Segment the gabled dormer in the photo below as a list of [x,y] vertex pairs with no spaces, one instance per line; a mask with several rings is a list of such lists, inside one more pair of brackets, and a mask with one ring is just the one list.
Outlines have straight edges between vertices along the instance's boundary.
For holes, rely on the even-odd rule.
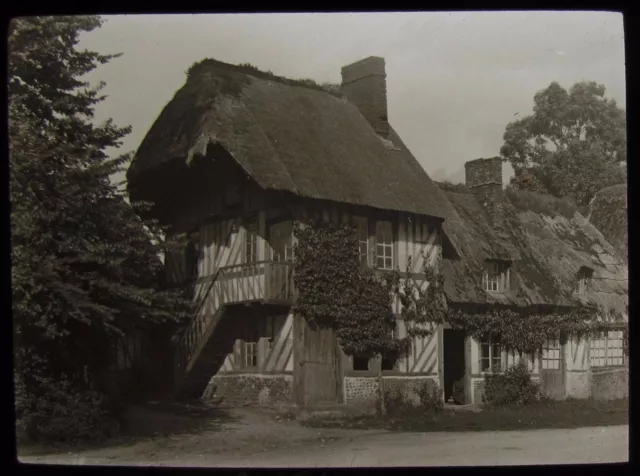
[[484,261],[484,268],[482,278],[482,286],[485,291],[495,293],[503,293],[510,290],[510,274],[511,262],[504,260],[496,260],[493,259]]
[[574,292],[579,295],[583,295],[589,290],[593,273],[593,269],[582,265],[576,274]]

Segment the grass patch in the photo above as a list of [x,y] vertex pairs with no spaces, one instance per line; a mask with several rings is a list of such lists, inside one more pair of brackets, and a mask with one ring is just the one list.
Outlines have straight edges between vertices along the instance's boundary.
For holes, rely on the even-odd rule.
[[396,431],[413,431],[426,432],[449,431],[496,431],[584,427],[628,424],[628,398],[611,401],[577,400],[555,401],[542,401],[526,405],[512,405],[500,407],[486,407],[480,412],[446,410],[438,413],[433,412],[420,414],[416,411],[405,415],[392,417],[370,416],[348,416],[338,419],[312,418],[302,423],[306,426],[317,428],[378,429]]

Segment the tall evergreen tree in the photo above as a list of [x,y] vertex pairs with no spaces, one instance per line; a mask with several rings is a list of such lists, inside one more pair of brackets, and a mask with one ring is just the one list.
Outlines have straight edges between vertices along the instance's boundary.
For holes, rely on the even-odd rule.
[[100,126],[93,123],[94,106],[106,98],[100,92],[105,83],[92,88],[82,76],[118,56],[76,49],[79,34],[99,28],[104,21],[96,16],[34,17],[14,19],[9,26],[8,64],[11,226],[12,230],[12,292],[15,339],[16,371],[25,398],[24,411],[37,404],[36,395],[44,396],[51,381],[64,379],[76,385],[100,388],[99,382],[109,364],[111,345],[115,337],[139,322],[160,323],[176,321],[189,315],[190,307],[178,291],[163,288],[163,267],[158,255],[165,246],[158,223],[141,220],[109,177],[127,166],[129,154],[109,159],[106,149],[119,147],[130,127],[117,127],[110,120]]

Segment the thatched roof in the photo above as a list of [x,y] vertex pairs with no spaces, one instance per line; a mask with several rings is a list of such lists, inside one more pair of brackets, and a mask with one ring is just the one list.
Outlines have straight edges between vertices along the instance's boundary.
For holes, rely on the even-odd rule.
[[[514,304],[522,306],[535,305],[572,306],[580,303],[596,305],[607,318],[626,315],[628,300],[628,270],[625,262],[619,259],[615,250],[591,223],[568,203],[549,196],[530,192],[508,190],[503,193],[504,215],[499,229],[495,230],[476,197],[463,185],[441,185],[456,212],[443,225],[444,233],[456,249],[460,259],[444,259],[445,289],[449,301],[460,303],[493,303]],[[483,290],[481,281],[484,262],[488,259],[504,259],[512,261],[512,290],[504,294],[489,294]],[[577,273],[583,266],[593,270],[591,286],[584,296],[574,294]]]
[[168,161],[190,161],[195,155],[205,155],[210,144],[221,145],[262,189],[291,192],[300,196],[441,217],[445,218],[446,199],[392,129],[390,133],[391,144],[381,139],[354,105],[310,82],[297,82],[258,71],[253,68],[230,65],[212,60],[205,60],[191,70],[187,82],[165,107],[141,144],[128,172],[128,180],[133,183],[145,180],[145,173]]
[[590,205],[589,216],[590,221],[619,252],[623,260],[628,261],[628,230],[627,207],[627,186],[626,183],[605,188],[598,192],[595,196]]

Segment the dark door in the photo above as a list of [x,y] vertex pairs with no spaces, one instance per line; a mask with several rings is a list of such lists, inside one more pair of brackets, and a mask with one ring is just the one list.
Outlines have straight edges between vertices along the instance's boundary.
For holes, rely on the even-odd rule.
[[[444,387],[445,401],[448,401],[450,397],[454,396],[453,388],[455,382],[464,378],[465,374],[465,335],[464,331],[449,329],[444,329],[443,344],[444,348],[443,353],[444,358],[443,362],[444,380]],[[465,403],[463,398],[457,403]]]

